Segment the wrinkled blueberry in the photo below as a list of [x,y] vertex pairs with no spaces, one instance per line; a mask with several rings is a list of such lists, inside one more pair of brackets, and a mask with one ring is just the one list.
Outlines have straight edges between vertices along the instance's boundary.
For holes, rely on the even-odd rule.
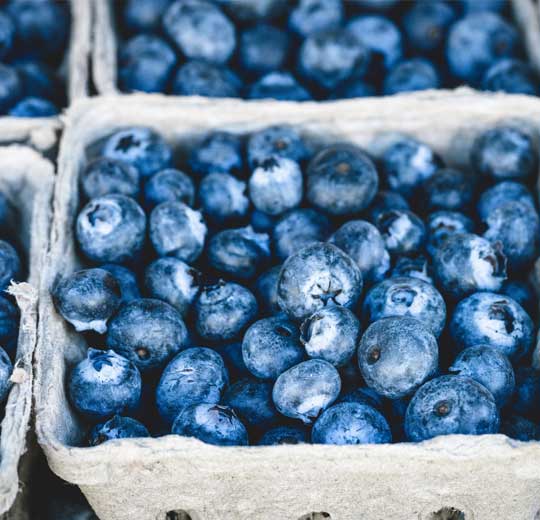
[[76,233],[78,244],[85,256],[94,262],[107,263],[123,263],[134,259],[142,250],[144,243],[146,231],[146,216],[141,207],[131,198],[124,195],[113,194],[93,199],[82,209],[77,218]]
[[367,405],[358,403],[349,402],[336,404],[324,411],[314,424],[311,435],[313,444],[333,444],[337,445],[378,444],[390,443],[392,439],[390,427],[382,414],[375,409]]
[[195,261],[203,251],[207,228],[201,213],[192,209],[184,203],[177,201],[169,201],[158,205],[151,213],[149,220],[149,231],[150,239],[157,253],[161,256],[172,256],[189,263]]
[[174,307],[182,316],[186,316],[199,291],[199,273],[194,269],[182,261],[175,258],[162,258],[155,261],[148,266],[145,273],[145,285],[147,293],[151,298],[155,298],[166,302]]
[[188,437],[194,437],[206,443],[223,446],[241,446],[248,445],[248,435],[245,427],[232,409],[226,406],[211,404],[195,404],[187,407],[183,409],[174,422],[171,433]]
[[350,144],[338,144],[328,147],[319,152],[309,163],[307,171],[307,188],[306,195],[309,202],[315,207],[333,215],[345,215],[359,212],[367,208],[373,199],[378,189],[378,173],[371,159],[362,149]]
[[88,163],[81,175],[81,187],[84,194],[88,199],[92,199],[113,194],[119,194],[128,196],[134,198],[138,197],[140,190],[140,176],[138,170],[131,165],[120,161],[106,158],[98,158]]
[[499,416],[494,398],[490,392],[481,384],[468,377],[459,375],[450,375],[436,378],[423,385],[416,393],[408,406],[405,418],[405,429],[407,437],[410,441],[417,442],[441,435],[458,434],[479,435],[499,432]]
[[138,421],[132,418],[115,415],[110,419],[93,427],[89,435],[88,446],[96,446],[108,441],[117,439],[132,438],[149,437],[150,435],[146,427]]
[[360,323],[354,314],[348,308],[336,306],[321,308],[302,323],[300,340],[310,358],[321,359],[327,361],[337,367],[347,364],[352,358],[356,351],[360,335]]
[[381,235],[387,250],[393,255],[410,254],[415,253],[420,251],[424,243],[426,236],[425,226],[421,219],[411,211],[403,210],[389,210],[380,214],[377,219],[376,225]]
[[256,299],[249,290],[235,283],[220,282],[216,285],[205,287],[200,294],[194,305],[195,326],[198,333],[204,340],[220,342],[234,339],[257,317],[258,309]]
[[460,353],[449,368],[450,374],[458,374],[469,377],[486,387],[492,394],[499,408],[506,404],[514,391],[515,385],[515,378],[514,371],[508,357],[501,352],[488,345],[478,345],[467,348]]
[[144,199],[146,206],[151,209],[164,202],[179,201],[189,206],[193,206],[195,195],[195,188],[193,182],[190,177],[183,172],[172,168],[168,168],[153,175],[146,183],[144,189]]
[[252,324],[246,331],[242,344],[242,351],[244,362],[248,370],[255,376],[261,379],[275,379],[286,370],[299,363],[304,359],[305,354],[299,339],[299,332],[295,324],[280,315],[259,320]]
[[341,388],[341,383],[338,371],[328,362],[318,359],[313,359],[303,362],[289,369],[279,376],[274,385],[273,392],[273,400],[279,412],[288,417],[301,420],[306,424],[312,424],[321,413],[338,398]]
[[198,197],[203,213],[210,219],[217,223],[222,224],[240,219],[246,215],[248,211],[250,202],[246,194],[246,183],[227,173],[210,173],[203,178],[199,185]]
[[170,425],[178,415],[186,406],[203,403],[215,404],[219,402],[223,391],[228,382],[228,374],[222,357],[214,350],[203,347],[193,347],[182,351],[173,358],[165,368],[161,376],[156,392],[156,402],[160,415]]
[[187,340],[187,329],[180,315],[173,307],[166,303],[155,299],[138,299],[122,305],[116,315],[109,323],[106,341],[107,346],[131,360],[142,372],[162,368],[185,344]]
[[53,287],[52,296],[55,307],[65,320],[72,324],[78,332],[89,330],[93,330],[101,334],[105,333],[107,329],[107,322],[116,312],[120,304],[120,286],[112,274],[102,269],[86,269],[74,273],[62,279]]
[[292,319],[302,320],[328,305],[341,305],[348,308],[353,308],[358,301],[363,285],[361,272],[353,260],[334,245],[326,243],[315,243],[304,248],[289,257],[283,265],[278,282],[278,302],[282,310],[286,312]]
[[370,325],[362,337],[358,349],[358,362],[360,370],[368,386],[383,396],[393,399],[404,397],[411,394],[421,385],[436,373],[438,366],[438,347],[436,339],[429,328],[417,319],[407,316],[382,318]]
[[533,345],[534,335],[534,324],[529,316],[518,303],[506,296],[489,292],[478,292],[459,302],[455,309],[449,325],[449,329],[454,342],[454,346],[458,351],[479,344],[487,345],[506,355],[512,360],[517,360],[529,353]]
[[111,350],[103,351],[89,348],[85,359],[79,362],[70,373],[68,381],[68,392],[71,403],[80,413],[94,418],[105,419],[117,414],[121,414],[135,409],[140,402],[142,385],[139,370],[132,362]]

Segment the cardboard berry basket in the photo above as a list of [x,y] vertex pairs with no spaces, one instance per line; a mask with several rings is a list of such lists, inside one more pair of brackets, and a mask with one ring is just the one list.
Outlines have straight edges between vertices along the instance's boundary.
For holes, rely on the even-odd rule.
[[20,491],[20,497],[5,518],[22,519],[30,518],[28,508],[29,497],[25,494],[27,483],[21,472],[28,473],[21,462],[21,458],[27,449],[27,433],[30,427],[30,416],[32,404],[32,360],[37,338],[37,299],[42,263],[48,243],[51,217],[54,170],[53,164],[28,147],[17,145],[0,147],[0,191],[5,194],[18,210],[15,231],[28,273],[28,281],[11,285],[9,291],[15,297],[21,313],[18,345],[12,378],[13,384],[6,403],[0,431],[0,513],[6,513],[11,507]]
[[[94,11],[92,57],[92,73],[95,86],[98,94],[105,94],[118,93],[119,89],[117,83],[117,50],[118,46],[114,8],[115,0],[93,0]],[[513,17],[517,28],[521,34],[525,50],[530,63],[540,75],[540,21],[536,4],[537,0],[508,0],[511,4]]]
[[451,165],[466,168],[472,139],[480,132],[500,121],[515,120],[535,134],[540,133],[540,99],[498,94],[477,94],[467,88],[451,93],[433,92],[382,99],[343,101],[328,104],[255,102],[247,104],[239,100],[186,100],[156,95],[109,96],[79,101],[68,111],[60,149],[50,250],[40,289],[40,316],[35,391],[37,436],[53,471],[67,481],[79,485],[99,517],[104,520],[162,520],[178,518],[183,510],[194,520],[298,520],[314,512],[323,512],[333,520],[434,520],[446,518],[531,520],[540,518],[540,442],[520,443],[502,435],[442,437],[418,444],[343,446],[300,445],[271,447],[226,448],[207,445],[195,439],[170,435],[159,438],[117,440],[90,448],[83,447],[86,433],[68,402],[65,389],[65,377],[71,367],[83,357],[87,344],[54,309],[49,292],[56,277],[80,268],[73,232],[79,205],[79,177],[93,143],[121,127],[145,124],[160,132],[182,155],[185,145],[216,129],[245,133],[280,123],[290,123],[306,134],[328,143],[342,140],[358,144],[377,156],[385,143],[398,132],[410,134],[428,143]]

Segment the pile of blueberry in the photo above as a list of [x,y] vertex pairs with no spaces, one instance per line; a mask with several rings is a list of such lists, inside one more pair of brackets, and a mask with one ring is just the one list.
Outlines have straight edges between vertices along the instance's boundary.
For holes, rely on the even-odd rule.
[[18,117],[49,117],[58,114],[59,108],[66,105],[66,97],[64,83],[59,76],[58,70],[66,52],[70,26],[70,14],[68,3],[55,0],[8,0],[0,7],[0,115],[8,115]]
[[502,124],[479,135],[474,142],[468,171],[449,168],[428,145],[406,136],[397,137],[377,160],[352,143],[317,145],[290,126],[273,126],[244,137],[220,131],[207,134],[179,158],[160,134],[147,127],[122,128],[104,139],[79,178],[83,206],[76,219],[75,234],[81,256],[93,267],[62,275],[53,288],[55,308],[91,344],[86,357],[68,372],[67,389],[72,406],[93,426],[88,441],[91,446],[112,439],[174,433],[221,445],[301,443],[346,444],[418,441],[447,433],[480,434],[503,432],[522,441],[540,437],[540,373],[532,368],[536,313],[535,296],[526,278],[540,252],[540,227],[537,205],[532,192],[539,164],[536,142],[520,128]]
[[536,95],[540,84],[532,69],[525,61],[524,49],[517,30],[510,20],[510,6],[506,0],[415,1],[377,0],[127,0],[117,5],[119,25],[118,80],[122,91],[164,92],[180,95],[219,97],[271,98],[298,101],[360,97],[450,87],[467,84],[479,89]]

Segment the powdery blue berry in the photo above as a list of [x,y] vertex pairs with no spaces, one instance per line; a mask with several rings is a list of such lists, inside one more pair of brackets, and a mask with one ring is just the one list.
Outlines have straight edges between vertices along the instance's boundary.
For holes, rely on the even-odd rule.
[[172,83],[172,93],[176,95],[189,96],[199,96],[216,98],[229,97],[238,97],[240,92],[241,82],[239,78],[227,67],[213,64],[205,61],[192,60],[187,62],[178,69]]
[[392,95],[407,92],[411,92],[439,88],[440,84],[440,80],[439,75],[433,63],[426,59],[422,58],[413,58],[415,59],[404,60],[395,65],[389,72],[384,81],[383,89],[384,95]]
[[108,441],[117,439],[149,437],[150,435],[146,427],[138,421],[129,417],[115,415],[110,419],[103,423],[98,424],[93,427],[89,435],[88,446],[96,446]]
[[304,444],[309,442],[308,433],[306,428],[299,426],[277,426],[266,431],[257,444],[263,446],[287,445]]
[[141,297],[141,294],[138,285],[137,279],[134,273],[126,267],[115,264],[106,264],[99,267],[99,268],[107,271],[114,277],[118,284],[120,289],[120,299],[121,303],[125,303]]
[[289,16],[289,27],[303,38],[323,30],[334,29],[340,26],[344,16],[343,7],[341,0],[301,0],[291,12]]
[[246,194],[246,183],[227,173],[210,173],[203,178],[199,185],[198,196],[202,211],[207,218],[221,225],[228,222],[233,222],[243,218],[248,212],[250,201]]
[[171,168],[167,168],[156,173],[145,183],[144,192],[144,200],[147,208],[152,209],[156,206],[164,202],[177,201],[181,202],[189,206],[193,206],[195,195],[195,188],[193,182],[189,176],[182,171]]
[[266,74],[250,86],[247,96],[250,99],[274,99],[284,101],[310,101],[312,97],[308,90],[298,82],[294,76],[286,72],[273,71]]
[[518,182],[510,181],[503,181],[486,190],[481,195],[477,205],[477,211],[481,220],[485,222],[493,211],[497,208],[504,205],[508,202],[518,202],[528,204],[534,209],[535,205],[534,198],[532,194],[526,186]]
[[81,176],[81,187],[84,194],[88,199],[92,199],[112,194],[120,194],[135,198],[137,198],[140,192],[140,176],[138,170],[131,165],[120,161],[101,157],[89,162]]
[[411,211],[403,210],[389,210],[379,214],[376,222],[376,226],[381,234],[385,246],[388,252],[393,255],[410,255],[421,251],[426,238],[426,232],[424,223],[418,216]]
[[192,171],[197,174],[202,175],[213,173],[227,173],[235,175],[241,173],[243,169],[242,140],[239,136],[225,132],[216,131],[209,134],[199,143],[193,146],[189,155],[189,165]]

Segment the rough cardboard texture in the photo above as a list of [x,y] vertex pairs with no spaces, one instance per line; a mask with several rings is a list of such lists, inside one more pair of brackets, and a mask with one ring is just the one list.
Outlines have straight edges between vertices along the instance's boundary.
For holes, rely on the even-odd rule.
[[[37,339],[37,297],[43,259],[48,242],[54,169],[52,164],[30,148],[15,145],[0,148],[0,191],[8,196],[19,210],[18,228],[21,245],[27,254],[26,260],[29,267],[29,275],[28,282],[11,285],[10,292],[14,295],[21,310],[21,316],[17,355],[13,376],[14,385],[10,392],[6,406],[5,416],[1,424],[0,445],[0,513],[7,511],[12,505],[20,486],[18,474],[19,461],[26,448],[26,435],[28,430],[32,400],[32,358]],[[28,518],[25,504],[20,503],[15,517],[22,520]]]
[[[109,94],[118,92],[117,81],[117,40],[114,15],[112,7],[115,0],[94,0],[93,47],[93,54],[92,67],[94,83],[99,94]],[[510,0],[515,22],[522,35],[526,53],[535,70],[540,74],[540,19],[538,15],[538,8],[535,4],[535,0]]]
[[40,316],[35,389],[37,435],[53,471],[66,480],[79,485],[102,520],[164,520],[168,510],[188,510],[194,520],[298,519],[307,512],[325,511],[335,520],[388,520],[427,519],[443,507],[455,507],[466,513],[466,520],[492,520],[496,518],[532,520],[540,509],[540,443],[518,443],[500,435],[479,437],[451,436],[416,444],[347,447],[327,446],[287,446],[264,448],[219,448],[174,435],[155,439],[113,441],[94,448],[80,448],[85,433],[67,401],[63,383],[67,370],[84,355],[84,339],[65,324],[52,305],[49,290],[56,276],[79,268],[72,227],[78,210],[78,179],[89,145],[118,128],[134,124],[150,125],[163,134],[180,155],[185,144],[214,128],[244,133],[285,121],[326,142],[345,140],[359,144],[378,156],[384,144],[398,132],[411,134],[433,146],[451,164],[466,167],[472,137],[499,121],[515,120],[536,135],[540,127],[540,99],[521,96],[478,95],[465,88],[454,94],[432,93],[330,103],[246,103],[234,100],[182,100],[160,96],[113,96],[76,103],[66,117],[66,127],[60,150],[51,246],[40,288]]

